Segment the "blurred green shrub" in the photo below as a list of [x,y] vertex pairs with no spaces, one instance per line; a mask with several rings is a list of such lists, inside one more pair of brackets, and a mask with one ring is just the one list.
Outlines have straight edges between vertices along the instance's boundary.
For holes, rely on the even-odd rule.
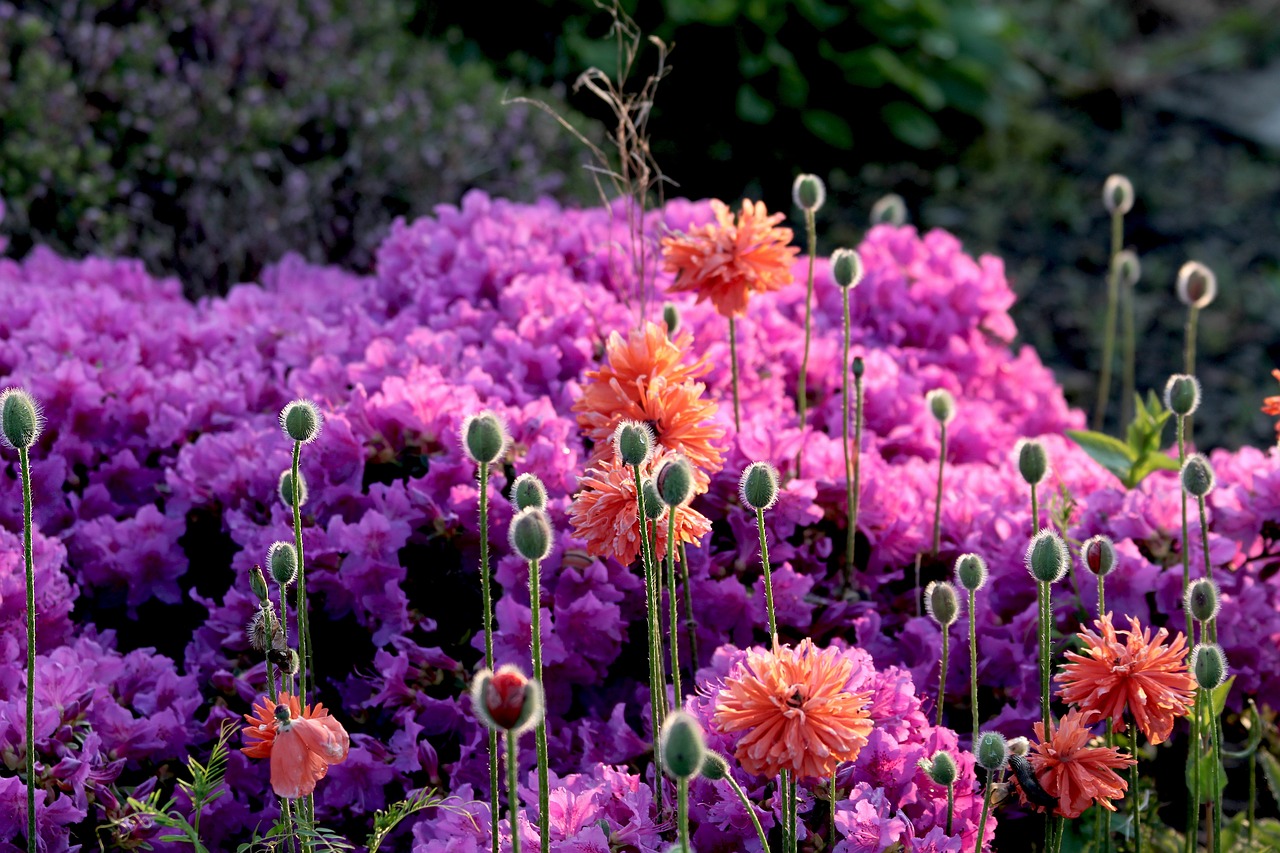
[[[488,65],[454,64],[440,46],[425,44],[405,30],[406,12],[393,0],[62,0],[36,4],[0,2],[0,170],[0,194],[9,206],[5,226],[16,253],[42,242],[70,252],[140,256],[155,271],[179,274],[193,296],[248,279],[287,250],[364,270],[389,220],[453,200],[472,187],[523,200],[545,193],[594,198],[577,145],[552,119],[531,109],[501,105],[502,96],[523,91],[499,82]],[[544,91],[536,97],[564,104]]]

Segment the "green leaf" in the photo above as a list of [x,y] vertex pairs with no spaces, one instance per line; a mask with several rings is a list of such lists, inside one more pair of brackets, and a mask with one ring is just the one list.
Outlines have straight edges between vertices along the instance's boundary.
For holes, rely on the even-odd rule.
[[847,151],[853,147],[853,132],[847,121],[833,113],[821,110],[807,110],[802,113],[802,121],[804,125],[812,134],[833,147]]
[[1231,676],[1211,692],[1213,712],[1215,716],[1221,716],[1225,707],[1225,702],[1235,680],[1235,676]]
[[934,147],[941,140],[941,131],[935,121],[927,114],[918,108],[908,103],[899,101],[888,104],[882,109],[881,114],[885,124],[897,139],[916,148],[924,150]]
[[1234,760],[1243,760],[1255,753],[1259,749],[1262,738],[1262,723],[1254,701],[1250,698],[1249,703],[1250,724],[1248,741],[1239,751],[1222,750],[1222,755],[1226,758]]
[[[1213,801],[1214,795],[1212,785],[1214,777],[1215,762],[1213,760],[1211,751],[1207,750],[1197,758],[1196,762],[1199,766],[1201,789],[1200,803],[1207,803]],[[1219,762],[1216,763],[1218,787],[1217,792],[1219,796],[1226,785],[1226,774],[1223,765]],[[1190,793],[1194,790],[1194,765],[1189,761],[1185,773],[1187,788]]]
[[747,84],[743,84],[738,88],[736,104],[736,110],[739,117],[744,121],[755,124],[767,124],[773,117],[775,109],[772,103],[763,97],[751,86]]
[[1259,750],[1257,754],[1261,767],[1269,789],[1275,802],[1280,803],[1280,761],[1269,750]]
[[1123,484],[1130,488],[1129,478],[1133,463],[1137,461],[1137,457],[1129,446],[1110,436],[1099,432],[1080,430],[1067,430],[1066,434],[1074,441],[1092,458],[1120,479]]

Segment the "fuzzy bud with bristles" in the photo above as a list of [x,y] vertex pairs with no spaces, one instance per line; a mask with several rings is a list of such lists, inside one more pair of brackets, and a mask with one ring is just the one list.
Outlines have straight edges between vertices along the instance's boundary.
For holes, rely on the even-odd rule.
[[545,509],[547,502],[547,495],[545,487],[540,478],[531,473],[523,473],[517,477],[513,483],[510,491],[511,501],[519,511],[532,507],[540,509]]
[[730,769],[727,759],[722,755],[714,751],[708,750],[705,755],[700,773],[702,777],[711,781],[720,781],[729,775]]
[[530,506],[520,511],[513,517],[509,529],[510,543],[514,551],[527,561],[542,561],[550,554],[554,538],[551,523],[545,511],[538,507]]
[[906,222],[907,214],[905,201],[899,194],[891,193],[882,197],[874,203],[870,215],[870,221],[872,225],[886,224],[896,226],[901,226]]
[[1180,416],[1187,416],[1193,414],[1199,407],[1201,396],[1201,389],[1198,380],[1193,376],[1185,374],[1176,374],[1169,377],[1164,390],[1164,402],[1167,409]]
[[933,756],[931,760],[923,758],[918,761],[918,765],[934,783],[944,786],[953,785],[958,775],[958,769],[954,759],[948,752],[940,751]]
[[934,419],[944,426],[949,423],[955,418],[955,399],[947,390],[939,388],[929,391],[926,395],[926,402]]
[[1113,542],[1106,535],[1097,535],[1085,541],[1081,547],[1081,555],[1083,564],[1090,572],[1099,577],[1104,577],[1114,569],[1117,563],[1117,557]]
[[516,666],[507,664],[501,667],[495,672],[485,669],[477,674],[472,685],[471,694],[473,705],[477,715],[486,726],[493,730],[509,732],[517,736],[533,727],[541,720],[543,713],[543,691],[538,681],[527,678]]
[[462,445],[468,456],[478,465],[490,465],[504,454],[510,441],[509,434],[505,425],[497,415],[489,410],[465,418],[461,429]]
[[308,400],[300,399],[291,402],[282,409],[279,418],[281,426],[286,434],[291,440],[305,444],[314,441],[320,433],[323,423],[323,417],[314,402]]
[[862,279],[864,274],[864,267],[859,253],[853,249],[842,248],[834,251],[830,260],[831,274],[836,284],[841,288],[850,289],[856,287]]
[[[293,481],[291,469],[287,469],[282,472],[278,481],[278,492],[280,499],[285,506],[293,509]],[[309,498],[309,494],[305,475],[299,470],[298,486],[299,498],[298,506],[301,507],[307,504]]]
[[675,335],[681,325],[681,314],[678,307],[673,303],[668,302],[663,305],[662,312],[663,320],[669,336]]
[[1189,668],[1192,672],[1199,686],[1207,690],[1212,690],[1221,685],[1226,679],[1228,670],[1227,660],[1221,647],[1216,644],[1199,644],[1192,651],[1189,662]]
[[247,627],[246,632],[251,648],[257,651],[265,651],[271,646],[272,640],[278,628],[278,621],[273,610],[268,605],[258,609],[250,620]]
[[1066,544],[1056,532],[1047,529],[1042,530],[1033,537],[1026,552],[1026,565],[1031,575],[1039,581],[1052,584],[1062,579],[1068,570],[1069,554]]
[[644,422],[629,420],[620,423],[613,433],[612,442],[616,455],[621,462],[629,467],[644,464],[652,456],[655,439],[652,428]]
[[667,461],[658,471],[655,478],[657,490],[664,504],[668,507],[682,506],[692,498],[694,487],[694,474],[692,466],[684,456],[678,456]]
[[656,521],[664,517],[665,509],[655,483],[652,479],[643,479],[642,484],[644,499],[644,507],[645,517],[650,521]]
[[1179,270],[1176,283],[1177,298],[1186,305],[1202,310],[1214,301],[1217,291],[1216,275],[1205,265],[1196,261],[1188,261]]
[[968,553],[960,556],[956,561],[954,569],[957,582],[965,589],[970,592],[976,592],[985,586],[988,576],[988,567],[984,559],[975,553]]
[[1038,485],[1044,480],[1049,468],[1046,450],[1041,442],[1035,439],[1021,439],[1017,444],[1019,472],[1026,483],[1030,485]]
[[269,546],[267,554],[268,568],[275,583],[282,586],[286,586],[290,584],[296,579],[298,568],[297,552],[294,544],[286,541],[278,541]]
[[792,191],[794,203],[796,207],[809,212],[814,212],[821,208],[826,198],[826,189],[824,183],[818,176],[811,174],[800,174],[794,179]]
[[1125,249],[1117,253],[1112,261],[1112,269],[1118,283],[1123,287],[1134,287],[1141,278],[1141,263],[1136,253],[1131,250]]
[[1193,582],[1188,586],[1184,599],[1184,608],[1192,614],[1193,618],[1202,623],[1216,618],[1220,609],[1220,592],[1216,583],[1206,578],[1202,578]]
[[986,770],[993,772],[1001,770],[1006,765],[1010,749],[1009,744],[1005,737],[997,731],[986,731],[979,735],[975,752],[977,764]]
[[701,726],[691,714],[682,710],[675,710],[668,715],[661,731],[660,747],[663,761],[663,768],[667,775],[677,779],[689,779],[701,773],[706,754],[705,739]]
[[743,472],[740,479],[740,494],[743,504],[753,510],[766,511],[772,507],[777,500],[779,485],[777,470],[767,462],[759,461],[751,464]]
[[852,373],[855,377],[861,377],[865,371],[865,360],[860,356],[855,356],[853,360],[851,369]]
[[1207,458],[1199,454],[1194,454],[1187,458],[1181,471],[1181,483],[1187,493],[1198,498],[1204,497],[1212,491],[1215,485],[1215,477],[1214,472]]
[[265,603],[268,599],[269,593],[264,574],[260,566],[254,565],[250,572],[250,586],[251,590],[258,599],[260,603]]
[[22,388],[9,388],[0,393],[0,440],[10,448],[24,450],[30,449],[37,441],[42,430],[44,419],[39,406],[31,395]]
[[1008,751],[1010,755],[1026,756],[1030,750],[1030,741],[1025,737],[1017,737],[1007,741]]
[[1104,183],[1103,197],[1104,205],[1108,213],[1125,215],[1133,208],[1135,193],[1131,182],[1125,175],[1111,174]]
[[925,592],[925,604],[928,615],[944,628],[950,627],[958,619],[958,599],[955,589],[949,582],[942,581],[928,583]]

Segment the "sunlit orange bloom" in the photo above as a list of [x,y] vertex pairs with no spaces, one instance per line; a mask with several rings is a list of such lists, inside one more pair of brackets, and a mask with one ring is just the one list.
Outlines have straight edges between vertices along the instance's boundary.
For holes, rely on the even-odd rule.
[[[574,536],[585,541],[588,553],[595,557],[611,556],[626,566],[635,561],[641,550],[634,472],[612,457],[590,469],[580,482],[581,487],[569,509],[569,518],[574,530]],[[710,531],[711,523],[705,516],[686,505],[676,509],[676,535],[678,540],[700,547],[701,539]],[[658,560],[666,556],[668,522],[665,515],[657,525],[656,548]],[[642,468],[642,478],[655,469],[666,457],[662,456]]]
[[1076,818],[1094,802],[1111,811],[1117,810],[1110,800],[1123,798],[1128,784],[1114,771],[1127,768],[1135,763],[1134,759],[1115,748],[1087,746],[1092,736],[1087,727],[1100,719],[1098,711],[1083,712],[1073,707],[1061,720],[1046,744],[1043,723],[1034,723],[1034,731],[1038,740],[1027,757],[1042,788],[1059,801],[1054,813],[1067,818]]
[[[1164,645],[1169,632],[1161,627],[1152,640],[1150,628],[1144,631],[1136,618],[1130,617],[1130,629],[1116,631],[1109,613],[1095,622],[1101,634],[1085,628],[1077,634],[1085,643],[1084,653],[1066,652],[1068,662],[1055,678],[1061,685],[1060,695],[1065,702],[1079,706],[1084,711],[1098,711],[1102,719],[1111,719],[1116,731],[1125,731],[1124,712],[1128,711],[1151,744],[1163,743],[1170,736],[1175,719],[1190,714],[1196,684],[1188,671],[1185,638],[1180,632],[1169,645]],[[1118,633],[1127,635],[1126,643],[1119,642]]]
[[792,264],[800,249],[789,245],[793,235],[792,229],[775,227],[785,217],[780,213],[769,215],[763,203],[744,201],[736,224],[731,209],[721,201],[713,200],[711,204],[716,218],[716,223],[690,229],[689,233],[665,237],[662,241],[664,270],[677,274],[671,292],[695,291],[699,302],[710,299],[720,314],[728,318],[745,315],[749,298],[753,293],[775,291],[793,282]]
[[751,649],[730,675],[717,695],[713,723],[721,733],[747,731],[735,748],[735,757],[748,773],[772,777],[784,769],[792,771],[797,778],[828,778],[840,762],[856,760],[872,729],[867,709],[872,692],[854,692],[846,689],[854,664],[835,647],[819,651],[808,638],[795,647],[777,646],[771,651]]
[[243,715],[248,724],[242,731],[244,737],[255,742],[240,749],[245,755],[255,758],[270,758],[271,784],[277,796],[295,798],[312,794],[317,782],[326,776],[329,765],[340,763],[346,759],[349,749],[349,736],[339,722],[319,703],[303,708],[297,697],[282,692],[276,703],[265,697],[253,706],[254,713]]
[[[1276,416],[1280,416],[1280,395],[1265,398],[1261,411],[1269,415]],[[1273,369],[1272,374],[1274,378],[1280,381],[1280,369]],[[1277,440],[1280,441],[1280,421],[1275,426],[1277,434]]]

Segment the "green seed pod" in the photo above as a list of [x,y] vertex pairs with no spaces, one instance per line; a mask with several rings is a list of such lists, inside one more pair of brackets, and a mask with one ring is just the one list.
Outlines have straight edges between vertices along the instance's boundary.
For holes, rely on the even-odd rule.
[[290,402],[282,409],[279,418],[283,430],[291,440],[305,444],[314,441],[318,436],[322,428],[323,418],[318,408],[312,401],[301,399]]
[[1103,197],[1104,205],[1108,213],[1125,215],[1132,209],[1134,202],[1134,189],[1129,179],[1123,175],[1117,174],[1111,174],[1104,183]]
[[1045,529],[1036,534],[1031,541],[1026,553],[1026,563],[1028,570],[1036,580],[1052,584],[1062,579],[1068,569],[1069,553],[1065,544],[1057,533],[1049,529]]
[[825,201],[826,195],[826,189],[824,183],[818,176],[811,174],[799,174],[792,185],[793,201],[796,207],[806,211],[813,212],[821,208]]
[[751,464],[744,470],[740,480],[740,494],[743,504],[753,510],[769,510],[777,500],[779,484],[777,471],[767,462],[759,461]]
[[1117,555],[1112,541],[1106,535],[1097,535],[1087,540],[1081,547],[1082,562],[1089,571],[1099,577],[1104,577],[1114,569],[1117,563]]
[[692,466],[684,456],[677,456],[667,461],[659,470],[655,478],[658,492],[664,504],[669,508],[683,505],[692,498],[694,486]]
[[683,710],[676,710],[668,715],[662,729],[660,746],[665,773],[676,779],[690,779],[701,772],[706,754],[705,740],[701,726],[693,716]]
[[945,426],[955,418],[955,399],[946,389],[933,389],[926,394],[926,402],[934,419]]
[[980,734],[977,743],[976,756],[977,764],[987,770],[993,772],[1001,770],[1007,763],[1009,752],[1009,743],[1001,733],[993,731],[987,731]]
[[1176,293],[1179,300],[1188,306],[1202,309],[1208,306],[1215,299],[1217,290],[1216,275],[1205,265],[1196,261],[1188,261],[1180,268],[1176,283]]
[[954,569],[956,578],[961,587],[970,592],[975,592],[984,587],[988,577],[988,567],[984,559],[976,554],[968,553],[960,556],[956,561]]
[[622,421],[614,431],[612,440],[615,452],[621,462],[629,467],[643,464],[652,456],[655,440],[652,428],[648,424],[637,421]]
[[531,506],[517,513],[512,520],[509,529],[510,546],[526,561],[542,561],[549,555],[553,544],[553,532],[550,520],[543,509]]
[[1187,416],[1193,414],[1199,407],[1201,396],[1201,389],[1198,380],[1193,376],[1185,374],[1175,374],[1170,377],[1166,384],[1164,391],[1164,402],[1167,409],[1180,416]]
[[666,509],[663,504],[654,481],[650,479],[643,479],[642,486],[644,497],[644,507],[645,517],[650,521],[656,521],[664,517]]
[[254,565],[250,572],[250,589],[261,604],[268,600],[269,594],[268,589],[264,575],[260,566]]
[[834,251],[830,260],[832,277],[837,285],[846,289],[851,289],[857,286],[863,278],[864,268],[859,253],[853,249],[841,248]]
[[478,414],[469,416],[464,419],[461,431],[463,447],[469,457],[478,465],[490,465],[504,454],[510,441],[509,434],[503,422],[491,411],[485,411]]
[[720,781],[729,775],[730,769],[727,759],[722,755],[709,749],[705,755],[700,772],[702,777],[711,781]]
[[873,205],[870,215],[870,221],[872,225],[886,224],[894,226],[901,226],[906,222],[907,218],[906,204],[903,198],[895,192],[882,197]]
[[669,336],[674,336],[681,326],[681,315],[677,306],[673,303],[668,302],[663,305],[663,319]]
[[44,420],[39,407],[32,396],[22,388],[9,388],[0,393],[0,438],[6,446],[15,449],[29,450],[36,442],[42,430]]
[[1206,458],[1198,453],[1187,458],[1181,471],[1181,484],[1188,494],[1200,498],[1204,497],[1212,491],[1215,485],[1215,477],[1212,467]]
[[955,588],[948,582],[942,581],[928,583],[925,592],[925,603],[927,614],[945,629],[954,624],[958,617],[958,600]]
[[1030,485],[1039,485],[1044,479],[1048,471],[1048,463],[1047,454],[1043,445],[1040,441],[1033,439],[1020,439],[1017,445],[1019,472],[1026,483]]
[[1117,253],[1112,261],[1112,269],[1119,284],[1123,287],[1134,287],[1141,278],[1141,263],[1137,255],[1133,251],[1126,249]]
[[1219,686],[1227,679],[1227,663],[1225,655],[1221,647],[1216,644],[1198,644],[1192,651],[1189,667],[1193,673],[1199,686],[1207,690],[1211,690]]
[[1216,583],[1206,578],[1202,578],[1193,582],[1188,586],[1184,600],[1184,609],[1190,612],[1195,620],[1202,623],[1216,618],[1220,609],[1220,592]]
[[852,374],[856,377],[860,377],[864,375],[865,369],[865,364],[864,359],[860,356],[856,356],[852,362]]
[[[287,469],[282,472],[278,481],[278,492],[280,499],[285,506],[293,509],[293,482],[291,469]],[[300,469],[298,478],[299,492],[299,507],[306,505],[309,498],[309,493],[305,476]]]
[[286,541],[277,541],[270,546],[267,553],[267,562],[272,578],[276,584],[286,586],[292,583],[296,578],[298,567],[297,551],[294,544]]
[[940,751],[933,756],[932,760],[923,758],[918,761],[918,765],[929,777],[934,783],[944,786],[953,785],[958,775],[958,769],[954,759],[949,753]]
[[525,473],[518,476],[513,483],[510,492],[511,500],[518,510],[532,508],[545,509],[547,501],[547,495],[545,487],[540,479],[535,474]]

